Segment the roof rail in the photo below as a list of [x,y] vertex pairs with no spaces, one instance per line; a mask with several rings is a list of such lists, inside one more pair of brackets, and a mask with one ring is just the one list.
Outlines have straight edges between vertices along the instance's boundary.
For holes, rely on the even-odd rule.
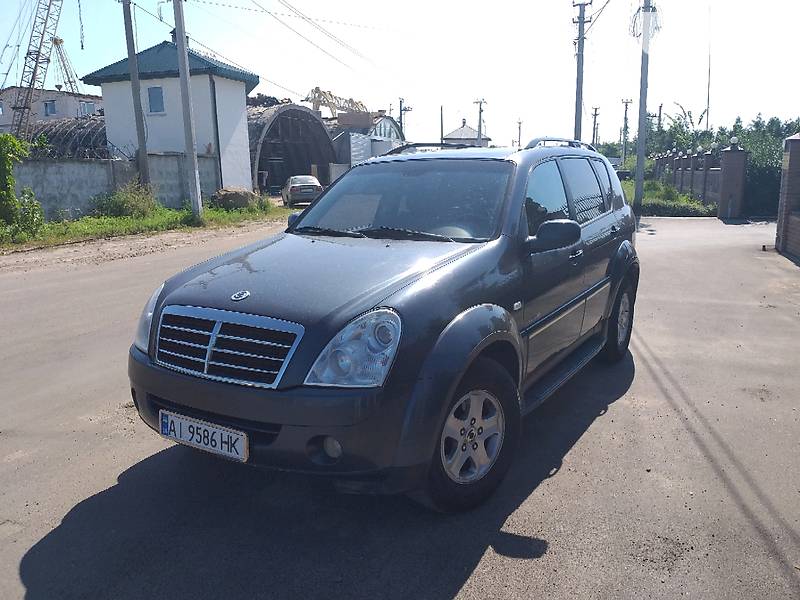
[[381,156],[384,156],[402,154],[410,150],[414,151],[417,149],[431,148],[456,149],[473,148],[473,145],[457,143],[430,142],[419,142],[417,143],[407,143],[392,149]]
[[562,145],[577,148],[584,148],[592,151],[596,151],[595,147],[590,144],[578,140],[574,140],[566,138],[550,137],[542,137],[531,140],[524,149],[529,149],[546,145],[550,142],[555,143],[552,145]]

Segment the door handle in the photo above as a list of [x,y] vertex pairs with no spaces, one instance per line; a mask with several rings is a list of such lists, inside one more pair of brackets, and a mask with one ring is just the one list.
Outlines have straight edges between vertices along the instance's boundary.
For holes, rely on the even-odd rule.
[[618,230],[617,226],[613,225],[611,227],[611,231],[612,235],[616,235],[617,234],[619,230]]
[[583,254],[583,250],[581,249],[576,251],[569,255],[569,259],[572,260],[576,260],[580,258]]

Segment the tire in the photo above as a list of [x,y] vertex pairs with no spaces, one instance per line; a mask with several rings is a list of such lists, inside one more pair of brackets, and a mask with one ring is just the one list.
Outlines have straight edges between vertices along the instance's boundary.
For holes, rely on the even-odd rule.
[[[507,371],[496,362],[485,358],[478,358],[463,378],[450,401],[443,421],[438,428],[437,442],[429,466],[424,488],[410,495],[414,500],[440,512],[457,512],[471,509],[483,503],[497,488],[509,469],[519,440],[521,421],[517,386]],[[496,428],[497,432],[486,436],[481,424]],[[477,410],[477,401],[482,407],[480,416],[468,409]]]
[[[620,287],[609,317],[605,344],[601,352],[602,358],[608,363],[619,362],[627,353],[633,326],[635,298],[635,291],[630,279],[626,278]],[[620,321],[621,315],[623,323],[621,328]]]

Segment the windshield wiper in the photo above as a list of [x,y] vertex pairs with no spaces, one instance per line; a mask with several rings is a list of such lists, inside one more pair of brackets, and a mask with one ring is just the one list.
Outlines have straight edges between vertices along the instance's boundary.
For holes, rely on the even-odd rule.
[[394,239],[427,240],[437,241],[454,242],[453,238],[443,235],[429,232],[414,230],[403,228],[398,228],[383,226],[354,230],[367,237],[385,238]]
[[340,237],[346,237],[361,238],[366,236],[358,231],[350,231],[314,226],[301,226],[291,230],[291,233],[306,233]]

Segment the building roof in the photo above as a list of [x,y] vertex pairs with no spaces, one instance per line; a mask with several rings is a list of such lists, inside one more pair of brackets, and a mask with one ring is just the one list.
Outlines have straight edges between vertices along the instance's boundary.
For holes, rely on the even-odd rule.
[[[73,93],[66,90],[48,89],[41,90],[37,90],[35,94],[41,94],[50,93],[61,94],[69,96],[73,96],[79,98],[87,98],[95,100],[102,100],[102,97],[94,94],[84,93]],[[0,94],[3,94],[12,90],[16,90],[23,89],[18,86],[8,86],[0,89]]]
[[[451,132],[443,137],[444,140],[476,140],[478,136],[478,131],[470,126],[466,125],[466,119],[462,119],[462,127],[459,128]],[[491,141],[491,138],[481,132],[481,140],[486,140]]]
[[[165,41],[157,45],[137,53],[137,57],[140,79],[148,79],[178,77],[178,59],[176,43]],[[259,84],[258,75],[232,66],[210,57],[200,54],[189,48],[188,52],[190,75],[209,74],[244,82],[248,93]],[[103,83],[130,80],[130,71],[127,58],[114,63],[83,77],[82,81],[89,85],[99,85]]]

